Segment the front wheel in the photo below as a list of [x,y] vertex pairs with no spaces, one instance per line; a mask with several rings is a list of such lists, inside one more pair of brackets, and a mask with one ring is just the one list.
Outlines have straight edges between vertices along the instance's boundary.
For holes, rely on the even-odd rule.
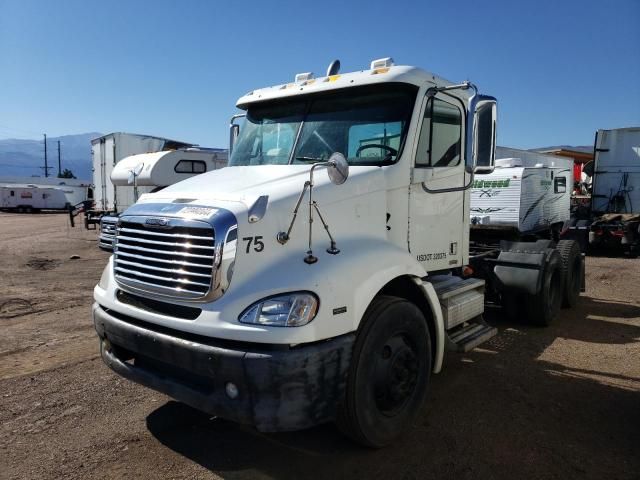
[[389,444],[406,430],[419,412],[425,400],[431,369],[431,347],[429,331],[424,315],[414,304],[398,297],[380,296],[373,301],[364,317],[362,326],[355,343],[344,400],[340,406],[337,423],[340,430],[357,442],[369,447],[380,448]]

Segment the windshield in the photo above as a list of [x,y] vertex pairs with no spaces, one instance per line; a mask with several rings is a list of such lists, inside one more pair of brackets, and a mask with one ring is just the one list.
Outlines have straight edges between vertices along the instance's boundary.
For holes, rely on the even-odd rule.
[[300,164],[327,160],[333,152],[343,153],[351,165],[382,165],[394,163],[401,151],[414,103],[417,88],[407,84],[385,84],[380,85],[339,90],[327,94],[310,96],[303,99],[277,101],[251,106],[247,112],[246,120],[235,145],[230,161],[230,166],[276,164]]

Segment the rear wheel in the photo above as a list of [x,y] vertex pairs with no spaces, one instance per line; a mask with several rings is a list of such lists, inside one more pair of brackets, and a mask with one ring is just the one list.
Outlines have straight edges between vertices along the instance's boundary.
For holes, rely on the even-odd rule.
[[355,441],[369,447],[379,448],[387,445],[406,430],[419,412],[425,400],[431,369],[431,345],[428,327],[422,312],[413,304],[399,297],[381,296],[374,300],[365,315],[362,326],[355,343],[344,400],[340,406],[337,422],[339,428]]
[[509,291],[503,293],[502,298],[502,304],[503,310],[507,318],[511,321],[517,321],[521,319],[521,312],[522,314],[521,306],[523,302],[523,295],[517,292]]
[[557,245],[557,250],[560,254],[562,262],[561,267],[564,278],[564,286],[562,300],[562,306],[566,308],[574,307],[577,303],[579,298],[582,281],[582,261],[580,248],[577,242],[570,240],[561,240]]
[[525,309],[529,322],[541,326],[548,326],[557,315],[561,305],[564,283],[562,272],[562,262],[560,254],[555,250],[551,250],[548,258],[544,266],[543,278],[541,287],[538,293],[534,295],[526,295]]

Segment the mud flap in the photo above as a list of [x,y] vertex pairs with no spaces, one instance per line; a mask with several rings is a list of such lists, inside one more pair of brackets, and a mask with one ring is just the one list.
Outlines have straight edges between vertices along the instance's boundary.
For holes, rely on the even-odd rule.
[[495,266],[494,273],[501,291],[508,291],[524,293],[535,296],[540,290],[544,276],[544,267],[553,244],[552,240],[539,240],[535,242],[501,242],[501,251],[498,257],[494,262]]

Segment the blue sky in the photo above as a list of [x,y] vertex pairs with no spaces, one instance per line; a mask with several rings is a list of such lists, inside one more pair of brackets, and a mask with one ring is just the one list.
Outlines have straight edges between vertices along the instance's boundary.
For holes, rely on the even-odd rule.
[[373,58],[393,56],[397,64],[417,65],[454,81],[469,79],[499,100],[499,144],[522,148],[561,144],[592,144],[595,129],[640,125],[640,0],[454,1],[262,1],[182,1],[0,0],[0,137],[40,138],[43,132],[53,136],[94,131],[122,131],[153,134],[221,148],[227,145],[227,125],[238,97],[254,88],[290,81],[298,71],[323,74],[332,59],[340,58],[343,71],[364,69]]

